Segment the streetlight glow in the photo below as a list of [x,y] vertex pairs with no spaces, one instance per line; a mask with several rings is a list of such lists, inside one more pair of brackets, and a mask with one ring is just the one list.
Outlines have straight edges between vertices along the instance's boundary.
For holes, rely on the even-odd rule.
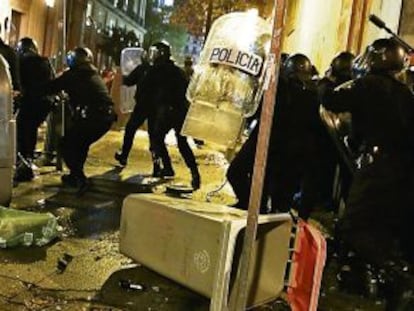
[[55,4],[55,0],[45,0],[46,5],[49,7],[53,8]]

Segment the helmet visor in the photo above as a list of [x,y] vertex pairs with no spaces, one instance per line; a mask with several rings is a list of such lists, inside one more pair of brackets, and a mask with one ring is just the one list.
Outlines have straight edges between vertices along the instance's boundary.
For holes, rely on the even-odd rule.
[[69,51],[66,57],[66,63],[69,68],[71,68],[75,67],[76,58],[75,55],[74,51]]

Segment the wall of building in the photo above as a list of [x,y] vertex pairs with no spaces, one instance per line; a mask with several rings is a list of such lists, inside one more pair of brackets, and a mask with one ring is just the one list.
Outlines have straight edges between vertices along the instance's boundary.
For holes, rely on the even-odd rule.
[[384,20],[391,29],[397,30],[399,22],[401,10],[402,0],[292,0],[288,2],[286,25],[284,39],[283,50],[288,53],[302,53],[308,56],[322,74],[328,67],[333,57],[340,51],[348,50],[358,54],[368,44],[375,39],[385,35],[383,31],[379,30],[368,21],[369,14],[376,14]]
[[46,25],[46,21],[47,7],[44,0],[11,0],[10,3],[12,8],[14,17],[18,16],[20,20],[13,19],[14,25],[18,31],[14,33],[12,29],[10,39],[12,46],[22,37],[28,36],[35,39],[38,43],[40,50],[44,45],[44,41]]
[[68,3],[68,12],[69,12],[68,16],[67,27],[68,32],[67,49],[72,49],[75,47],[80,45],[83,41],[83,37],[85,26],[85,22],[87,6],[87,0],[70,0]]
[[129,5],[127,10],[122,9],[114,10],[114,7],[110,5],[105,1],[99,0],[90,0],[88,1],[92,8],[90,17],[96,22],[96,27],[102,31],[114,27],[126,28],[128,30],[133,30],[142,44],[146,31],[144,27],[145,18],[146,0],[135,0]]
[[288,2],[287,20],[283,50],[288,53],[302,53],[308,56],[318,69],[322,72],[327,68],[331,60],[337,52],[347,48],[347,41],[352,9],[352,0],[295,0]]
[[[367,13],[367,17],[370,14],[374,14],[384,20],[389,28],[395,32],[398,32],[401,14],[402,0],[373,0],[369,2]],[[365,46],[371,43],[373,40],[384,37],[390,37],[385,31],[380,29],[374,25],[366,19],[366,23],[363,34],[362,42],[362,46]]]
[[10,4],[6,1],[0,1],[0,38],[7,42],[8,40],[8,34],[9,22],[11,18],[11,8]]
[[414,46],[414,1],[410,0],[403,0],[402,11],[402,15],[400,25],[399,33],[403,38],[405,40],[412,46]]

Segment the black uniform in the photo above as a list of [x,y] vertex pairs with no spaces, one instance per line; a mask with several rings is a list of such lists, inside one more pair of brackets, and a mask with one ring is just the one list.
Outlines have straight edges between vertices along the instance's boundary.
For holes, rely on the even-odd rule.
[[[341,187],[341,197],[346,199],[348,194],[352,174],[344,161],[343,157],[348,155],[340,154],[334,140],[338,140],[338,143],[342,143],[342,135],[347,132],[349,141],[350,143],[352,137],[350,124],[347,124],[339,130],[341,131],[336,133],[336,137],[331,137],[331,135],[324,127],[318,136],[318,153],[319,163],[320,189],[322,202],[331,209],[338,211],[340,201],[336,198],[333,197],[334,191],[333,187],[335,180],[335,175],[337,167],[339,167]],[[335,88],[346,82],[346,80],[337,80],[327,77],[325,77],[318,82],[318,93],[320,98],[323,98],[328,92],[332,92]]]
[[409,207],[412,202],[408,191],[413,190],[411,180],[413,169],[414,136],[412,134],[414,130],[414,98],[407,86],[386,74],[370,74],[363,78],[356,80],[351,88],[339,90],[325,97],[325,106],[334,112],[347,111],[352,112],[353,127],[363,139],[363,143],[370,163],[357,172],[350,194],[346,216],[344,223],[344,230],[350,231],[349,235],[369,238],[376,242],[369,247],[374,253],[368,252],[370,258],[372,254],[387,255],[389,251],[383,252],[397,238]]
[[19,65],[17,56],[15,51],[11,47],[4,43],[4,42],[0,37],[0,54],[4,57],[8,64],[12,82],[13,90],[18,91],[20,91],[21,87],[20,85],[19,70]]
[[144,97],[140,95],[143,92],[141,84],[150,67],[150,66],[146,61],[136,67],[129,75],[123,78],[123,84],[130,86],[136,85],[136,89],[135,98],[136,103],[128,121],[126,125],[122,148],[121,153],[115,155],[116,159],[123,165],[126,165],[127,159],[133,144],[134,137],[137,130],[145,121],[149,115],[149,105],[145,101],[140,98]]
[[[411,234],[410,229],[413,221],[414,193],[413,181],[414,173],[414,98],[407,86],[386,73],[368,74],[368,75],[355,81],[351,87],[326,94],[324,105],[334,112],[350,111],[352,115],[353,128],[362,139],[364,148],[363,152],[365,156],[360,168],[356,173],[350,190],[347,206],[340,230],[345,243],[365,261],[392,274],[388,279],[392,279],[391,294],[402,294],[404,290],[413,289],[413,282],[407,280],[403,273],[406,261],[413,263]],[[395,310],[390,301],[387,305],[387,310]]]
[[188,109],[188,103],[185,97],[188,82],[185,77],[183,71],[170,60],[155,63],[150,69],[143,83],[143,101],[149,104],[151,108],[148,122],[151,148],[153,154],[155,166],[154,175],[174,175],[170,157],[164,141],[167,133],[174,128],[179,150],[191,172],[193,179],[193,188],[198,189],[200,185],[200,177],[194,155],[185,137],[180,134],[181,129]]
[[34,151],[37,139],[37,131],[39,126],[46,118],[51,109],[52,101],[50,97],[43,95],[39,95],[39,89],[44,88],[47,83],[52,80],[54,76],[54,72],[47,58],[41,56],[35,53],[30,52],[22,54],[19,59],[20,65],[20,72],[22,91],[22,95],[20,100],[19,111],[16,122],[17,124],[17,149],[24,158],[28,159],[32,159],[34,155]]
[[70,176],[67,181],[81,187],[86,183],[86,178],[83,171],[84,164],[86,160],[90,145],[95,142],[100,138],[110,129],[111,125],[116,118],[113,109],[113,103],[108,93],[108,89],[94,66],[89,63],[83,63],[65,72],[50,84],[50,91],[55,92],[63,90],[69,94],[69,104],[73,112],[73,120],[70,127],[66,132],[62,140],[62,155],[65,162],[70,171]]
[[[303,84],[295,80],[280,78],[279,82],[270,141],[261,211],[264,213],[268,211],[268,199],[271,199],[271,211],[287,212],[292,207],[294,194],[301,189],[302,183],[305,179],[305,173],[310,166],[314,147],[315,124],[319,121],[316,93],[312,89],[305,88]],[[232,162],[227,173],[227,177],[234,190],[239,201],[237,207],[246,209],[248,205],[250,188],[258,130],[258,125],[245,144]],[[302,189],[304,198],[303,204],[309,204],[314,200],[306,196],[314,193],[310,183],[306,183],[306,187]]]

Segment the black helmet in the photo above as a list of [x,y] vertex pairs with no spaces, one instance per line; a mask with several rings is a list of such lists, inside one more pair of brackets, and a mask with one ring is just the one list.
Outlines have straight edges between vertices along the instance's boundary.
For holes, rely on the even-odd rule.
[[299,80],[303,82],[307,82],[311,80],[313,75],[314,69],[312,64],[308,57],[302,54],[294,54],[287,59],[284,64],[283,68],[283,72],[286,77],[295,79]]
[[29,53],[27,52],[38,54],[38,47],[36,41],[31,38],[27,37],[23,37],[25,38],[20,39],[18,43],[17,44],[16,49],[17,53],[22,54]]
[[82,47],[78,47],[73,50],[68,52],[66,59],[67,65],[71,68],[73,68],[82,64],[91,63],[93,62],[93,54],[89,48]]
[[163,61],[169,60],[171,55],[171,49],[169,43],[165,41],[160,41],[162,42],[157,42],[152,44],[149,49],[149,58],[150,62],[154,63],[154,62],[162,60]]
[[333,77],[341,79],[350,80],[352,79],[352,67],[355,56],[350,52],[345,51],[340,53],[336,56],[335,56],[330,65],[330,70]]
[[368,58],[369,67],[369,71],[374,73],[377,72],[395,72],[403,70],[407,66],[408,62],[408,55],[406,50],[399,44],[395,40],[391,39],[378,39],[373,42],[369,48],[369,54]]
[[281,54],[280,61],[282,65],[284,64],[289,57],[290,55],[288,53],[282,52]]

